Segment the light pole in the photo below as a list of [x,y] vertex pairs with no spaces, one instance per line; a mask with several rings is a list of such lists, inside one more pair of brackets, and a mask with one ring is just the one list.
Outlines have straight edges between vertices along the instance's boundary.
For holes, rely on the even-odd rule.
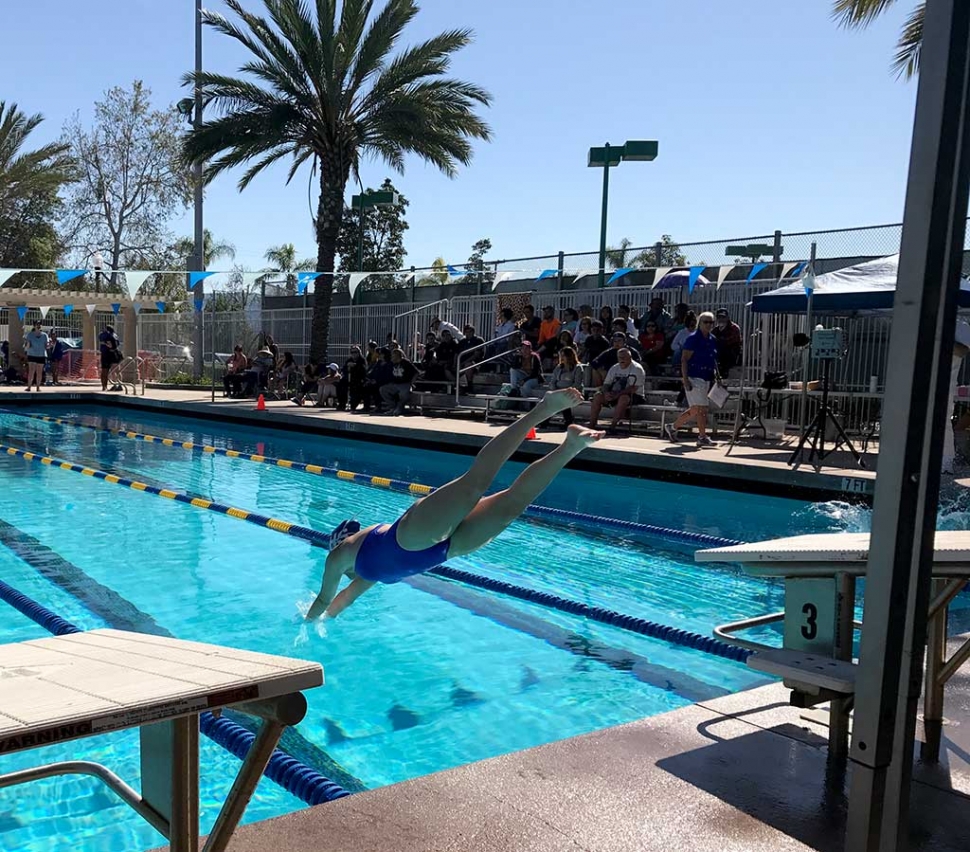
[[392,207],[399,203],[399,194],[389,190],[382,190],[376,191],[370,190],[353,196],[351,202],[351,206],[358,211],[359,221],[357,271],[363,271],[363,254],[364,214],[366,208],[383,208]]
[[588,167],[603,167],[603,186],[598,277],[598,287],[603,288],[605,281],[606,245],[609,179],[609,169],[619,165],[621,161],[651,161],[656,158],[658,151],[658,142],[654,140],[646,141],[628,141],[622,146],[613,146],[608,143],[601,147],[589,148]]
[[95,273],[95,293],[100,293],[100,285],[103,266],[103,258],[100,251],[95,251],[93,255],[93,265]]

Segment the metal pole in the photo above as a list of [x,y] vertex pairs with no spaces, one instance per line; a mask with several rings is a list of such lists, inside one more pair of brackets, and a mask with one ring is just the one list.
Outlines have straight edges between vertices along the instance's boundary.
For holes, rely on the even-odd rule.
[[[194,167],[194,271],[201,271],[205,269],[203,212],[203,168],[201,162]],[[196,314],[193,367],[195,378],[202,376],[204,360],[201,311]],[[195,0],[195,70],[197,75],[202,72],[202,0]],[[203,117],[203,102],[201,86],[197,83],[195,87],[195,96],[193,126],[197,131],[201,128]],[[203,299],[204,285],[200,280],[192,288],[193,307],[196,301]]]
[[564,251],[558,251],[557,278],[557,291],[562,291],[564,280]]
[[782,234],[781,230],[775,230],[774,234],[773,249],[773,263],[780,263],[781,259],[781,240]]
[[364,196],[363,189],[361,189],[359,211],[359,223],[358,244],[357,271],[363,271],[362,266],[363,243],[364,225]]
[[[800,419],[800,430],[803,434],[807,422],[809,369],[811,364],[810,345],[805,348],[803,359],[801,406]],[[812,331],[814,286],[808,294],[806,318],[806,334],[811,338]],[[817,242],[812,242],[811,247],[809,266],[809,274],[814,276],[814,267],[816,258]]]
[[606,249],[607,229],[607,219],[608,205],[610,145],[606,142],[605,149],[601,220],[600,247],[599,252],[598,287],[602,289],[605,285]]
[[[215,402],[215,396],[216,382],[215,378],[216,372],[216,355],[215,332],[215,299],[212,299],[212,316],[210,332],[210,340],[212,349],[211,358],[211,401]],[[200,315],[204,321],[204,305]]]
[[854,852],[894,852],[906,846],[917,700],[920,693],[942,454],[942,437],[951,403],[947,391],[954,335],[970,177],[970,5],[964,0],[927,0],[917,99],[887,374],[894,378],[886,387],[881,443],[893,450],[881,457],[874,501],[865,601],[865,618],[856,686],[856,705],[850,756],[853,763],[845,848]]

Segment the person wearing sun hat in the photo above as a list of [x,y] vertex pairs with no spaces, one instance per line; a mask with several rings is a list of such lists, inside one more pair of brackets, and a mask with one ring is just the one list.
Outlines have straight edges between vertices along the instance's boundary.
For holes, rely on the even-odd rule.
[[[951,363],[951,375],[948,387],[948,410],[952,411],[953,400],[956,396],[960,373],[962,368],[964,358],[970,350],[970,325],[962,321],[956,323],[954,347]],[[955,455],[955,442],[953,424],[948,416],[944,436],[944,444],[942,462],[942,473],[952,475],[954,471]]]

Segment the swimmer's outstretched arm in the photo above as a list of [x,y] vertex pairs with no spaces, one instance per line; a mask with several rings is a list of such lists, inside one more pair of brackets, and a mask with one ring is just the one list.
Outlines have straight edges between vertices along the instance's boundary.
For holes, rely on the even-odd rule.
[[360,537],[354,536],[330,552],[327,557],[321,589],[306,615],[306,620],[313,620],[324,614],[332,618],[345,609],[375,583],[356,577],[338,596],[337,591],[341,578],[353,569]]
[[339,593],[326,609],[325,613],[326,617],[335,617],[352,604],[354,601],[376,583],[357,577],[345,588]]

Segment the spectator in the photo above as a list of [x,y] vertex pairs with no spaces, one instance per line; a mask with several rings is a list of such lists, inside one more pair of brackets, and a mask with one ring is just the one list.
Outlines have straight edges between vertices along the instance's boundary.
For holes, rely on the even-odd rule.
[[592,320],[588,317],[584,317],[579,320],[577,329],[574,335],[574,342],[577,352],[582,352],[585,342],[591,331]]
[[317,384],[318,398],[316,404],[317,407],[324,407],[330,404],[336,405],[338,393],[337,392],[337,387],[341,379],[338,365],[335,363],[330,363],[325,367],[324,372],[317,377]]
[[[36,391],[40,392],[44,377],[44,368],[46,363],[49,340],[48,335],[41,330],[41,324],[39,320],[33,323],[32,329],[25,337],[24,342],[28,367],[26,392],[30,392],[32,383],[36,387]],[[103,389],[106,390],[106,382],[105,380]]]
[[49,336],[49,342],[48,351],[52,382],[55,386],[59,384],[59,377],[61,364],[66,352],[65,344],[57,336],[56,330],[52,329]]
[[514,319],[514,313],[511,308],[506,307],[501,310],[500,319],[495,329],[495,338],[499,338],[512,333],[516,330],[516,325]]
[[100,376],[103,391],[107,391],[109,372],[113,366],[121,361],[122,357],[118,338],[113,327],[109,325],[99,335],[100,363]]
[[[312,363],[309,360],[303,369],[299,389],[297,395],[291,400],[296,404],[300,406],[304,405],[307,395],[318,389],[318,384],[320,377],[319,365]],[[317,404],[319,405],[320,401],[319,398]]]
[[611,332],[611,336],[617,333],[623,334],[626,341],[626,346],[634,352],[639,354],[640,350],[640,346],[639,341],[629,335],[627,331],[628,327],[625,321],[618,316],[613,322]]
[[591,323],[591,330],[589,336],[585,339],[582,352],[580,353],[582,362],[587,364],[591,363],[609,349],[611,345],[610,341],[605,335],[605,328],[600,320],[593,320]]
[[717,343],[718,363],[718,369],[721,376],[727,377],[732,368],[741,364],[742,350],[742,337],[740,328],[736,323],[732,322],[728,311],[724,308],[716,310],[716,325],[712,332]]
[[631,315],[631,308],[627,305],[620,305],[618,309],[618,314],[617,319],[625,320],[626,326],[625,331],[628,336],[635,339],[637,336],[637,327],[635,322]]
[[592,306],[588,304],[582,304],[579,309],[579,313],[580,319],[587,318],[591,320],[594,318],[594,311]]
[[666,359],[666,338],[653,321],[648,321],[639,338],[642,349],[642,362],[645,367],[652,375],[656,375],[660,366]]
[[459,350],[459,341],[462,337],[460,333],[457,341],[449,328],[442,328],[440,332],[441,339],[436,348],[435,355],[439,367],[443,370],[446,381],[452,382],[456,381],[456,363]]
[[605,305],[600,308],[599,319],[603,324],[604,330],[608,330],[612,329],[614,318],[613,310],[611,306]]
[[456,326],[449,322],[442,320],[438,317],[434,317],[430,327],[440,341],[444,331],[449,331],[453,341],[458,342],[462,339],[462,334]]
[[367,366],[359,346],[353,346],[350,356],[346,359],[340,380],[337,384],[337,411],[345,411],[349,403],[351,413],[355,410],[362,400],[364,383],[367,377]]
[[538,344],[541,325],[541,321],[535,314],[535,309],[530,303],[524,306],[524,318],[519,324],[519,329],[525,341],[529,342],[533,349],[537,348]]
[[672,443],[678,443],[677,432],[692,419],[696,419],[698,430],[697,446],[702,447],[714,445],[706,433],[707,415],[709,405],[708,394],[712,383],[718,376],[717,340],[712,333],[715,317],[709,312],[704,312],[698,317],[698,329],[688,336],[684,342],[681,364],[683,383],[689,409],[685,412],[671,425],[666,425],[666,433]]
[[267,350],[272,354],[273,362],[271,369],[274,369],[280,363],[280,353],[279,348],[271,334],[264,333],[264,342],[263,349]]
[[413,364],[405,357],[403,351],[399,348],[391,351],[391,380],[382,387],[380,392],[383,400],[390,408],[389,415],[394,416],[403,415],[405,407],[410,399],[412,381],[417,371]]
[[370,367],[363,388],[363,412],[370,413],[372,409],[376,413],[381,413],[383,409],[383,400],[381,394],[382,387],[391,381],[392,376],[391,353],[385,346],[378,349],[379,359],[377,363]]
[[[564,346],[559,352],[559,362],[553,371],[547,387],[543,392],[543,396],[549,391],[573,387],[582,392],[585,378],[585,369],[579,364],[576,350],[571,346]],[[572,408],[560,412],[563,418],[564,428],[573,423]],[[546,420],[540,425],[549,426],[550,420]]]
[[456,367],[460,370],[459,381],[463,378],[467,381],[467,391],[472,394],[473,390],[472,382],[476,373],[474,365],[485,356],[485,340],[478,335],[474,327],[470,324],[466,324],[463,329],[463,338],[458,345],[458,355],[462,356],[468,350],[476,350],[469,355],[460,358],[460,363],[456,363]]
[[697,317],[693,311],[688,310],[684,318],[684,326],[678,331],[671,344],[672,354],[672,363],[679,369],[681,361],[683,346],[688,336],[696,330],[697,326]]
[[291,380],[295,376],[297,369],[297,365],[294,360],[292,352],[287,351],[283,353],[282,359],[279,363],[274,378],[274,384],[276,392],[282,394],[288,390]]
[[561,328],[575,334],[578,328],[579,322],[579,315],[575,309],[567,308],[562,311],[563,317]]
[[240,344],[236,344],[232,355],[226,364],[226,368],[223,379],[224,389],[224,395],[228,397],[237,397],[242,395],[242,375],[248,367],[248,360]]
[[264,345],[255,355],[249,368],[244,372],[242,377],[245,395],[255,395],[259,390],[267,386],[270,373],[275,369],[276,359],[268,345]]
[[[678,303],[675,307],[672,319],[665,332],[669,350],[673,348],[673,340],[677,335],[686,325],[687,314],[691,312],[689,306],[685,303]],[[695,317],[695,326],[696,324],[696,315]]]
[[540,360],[533,350],[531,343],[524,339],[521,344],[515,364],[510,370],[510,382],[513,388],[519,391],[521,396],[532,396],[543,384],[543,377]]
[[672,322],[672,318],[665,308],[663,297],[657,296],[651,300],[649,309],[640,320],[640,330],[645,329],[647,322],[653,321],[656,326],[666,337],[668,329]]
[[9,360],[9,342],[5,338],[0,345],[0,359],[5,370],[7,368]]
[[537,353],[542,360],[550,360],[554,358],[558,349],[557,340],[561,325],[560,321],[555,316],[555,309],[551,306],[544,307],[538,342]]
[[606,432],[613,433],[631,405],[642,404],[645,384],[645,374],[642,366],[633,360],[631,350],[622,346],[617,352],[617,362],[608,371],[602,389],[593,397],[590,414],[590,429],[596,429],[600,412],[604,406],[613,406],[612,424]]
[[369,369],[380,362],[381,358],[378,347],[378,343],[374,340],[369,340],[367,344],[367,350],[365,356],[365,360]]
[[385,346],[392,351],[395,348],[400,348],[400,344],[395,337],[393,332],[389,332],[386,336]]
[[622,349],[627,349],[634,360],[639,361],[639,356],[637,352],[629,348],[626,334],[621,331],[615,331],[611,339],[612,345],[590,363],[593,370],[592,375],[594,386],[601,386],[604,382],[609,369],[618,363],[618,352]]

